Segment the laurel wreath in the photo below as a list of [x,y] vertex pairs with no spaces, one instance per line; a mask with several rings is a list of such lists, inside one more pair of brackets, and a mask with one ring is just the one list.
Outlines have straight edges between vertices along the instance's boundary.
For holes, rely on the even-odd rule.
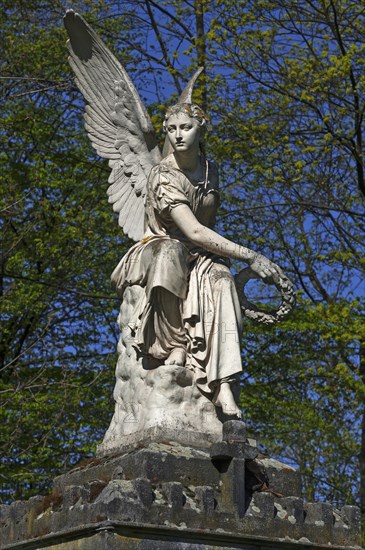
[[252,279],[258,279],[262,278],[248,267],[240,271],[235,277],[240,299],[241,307],[244,315],[257,323],[268,324],[278,323],[290,313],[295,303],[295,292],[291,281],[283,275],[274,280],[266,281],[269,284],[275,285],[281,296],[281,303],[278,309],[267,312],[259,309],[247,299],[244,290],[248,281]]

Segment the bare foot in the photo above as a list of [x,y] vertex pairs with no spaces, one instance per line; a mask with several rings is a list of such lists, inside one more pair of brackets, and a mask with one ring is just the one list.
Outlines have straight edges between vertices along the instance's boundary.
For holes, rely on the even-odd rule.
[[241,418],[242,414],[234,399],[230,386],[229,382],[224,382],[219,385],[216,395],[213,400],[214,405],[221,407],[224,414],[231,416],[235,416]]
[[164,364],[167,365],[174,365],[183,366],[185,365],[186,357],[186,350],[182,348],[175,348],[170,354],[168,358],[165,360]]

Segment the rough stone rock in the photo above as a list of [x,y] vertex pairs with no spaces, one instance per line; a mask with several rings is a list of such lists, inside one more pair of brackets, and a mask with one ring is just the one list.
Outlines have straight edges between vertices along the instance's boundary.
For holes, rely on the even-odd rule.
[[[126,444],[125,436],[136,435],[139,441],[143,433],[156,427],[167,434],[176,431],[181,434],[189,432],[205,434],[211,440],[218,440],[221,435],[222,425],[217,416],[216,408],[209,399],[202,394],[195,384],[192,372],[187,368],[175,365],[165,365],[155,360],[139,357],[133,345],[134,341],[130,326],[130,321],[134,310],[144,291],[142,287],[135,285],[125,290],[118,318],[120,337],[118,348],[119,355],[116,370],[116,382],[114,390],[115,412],[102,444],[98,447],[98,454],[103,455],[119,451],[121,446]],[[187,435],[182,443],[187,443]]]

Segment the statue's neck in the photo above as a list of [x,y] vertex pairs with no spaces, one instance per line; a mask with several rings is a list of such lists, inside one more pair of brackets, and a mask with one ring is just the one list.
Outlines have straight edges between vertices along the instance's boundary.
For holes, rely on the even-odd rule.
[[202,170],[202,165],[204,165],[203,159],[199,151],[194,154],[190,151],[185,152],[174,152],[175,161],[179,169],[187,173],[193,178],[199,176]]

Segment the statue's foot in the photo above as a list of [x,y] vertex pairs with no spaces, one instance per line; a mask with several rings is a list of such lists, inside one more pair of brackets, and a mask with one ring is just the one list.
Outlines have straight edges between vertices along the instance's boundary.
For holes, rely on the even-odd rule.
[[241,419],[242,414],[239,408],[236,403],[229,383],[227,382],[222,382],[218,387],[215,395],[213,399],[213,403],[214,405],[222,408],[223,413],[229,416],[235,416]]
[[170,354],[168,358],[165,360],[164,364],[167,365],[172,365],[183,366],[185,365],[186,357],[186,350],[182,348],[175,348]]

